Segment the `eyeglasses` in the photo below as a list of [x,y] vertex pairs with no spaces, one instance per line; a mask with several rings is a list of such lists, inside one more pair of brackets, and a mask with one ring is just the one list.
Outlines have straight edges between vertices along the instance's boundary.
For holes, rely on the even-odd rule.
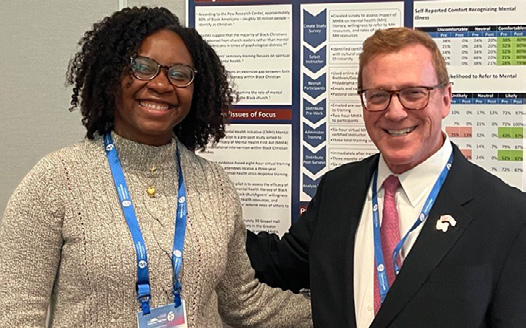
[[178,88],[187,88],[193,81],[197,72],[198,71],[190,66],[183,64],[175,64],[171,66],[162,65],[153,59],[146,57],[136,57],[130,59],[130,66],[132,74],[137,79],[146,81],[153,80],[160,72],[161,68],[165,69],[167,73],[167,76],[172,85]]
[[373,112],[383,111],[389,107],[393,95],[396,94],[402,106],[408,110],[419,110],[424,108],[428,105],[431,91],[435,89],[441,88],[446,84],[442,83],[431,87],[421,86],[409,87],[397,90],[388,90],[379,88],[375,88],[360,90],[358,91],[363,107],[367,110]]

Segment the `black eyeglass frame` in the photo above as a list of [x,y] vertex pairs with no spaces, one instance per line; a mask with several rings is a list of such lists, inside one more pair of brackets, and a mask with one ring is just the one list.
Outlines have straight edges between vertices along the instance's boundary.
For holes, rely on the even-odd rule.
[[[132,75],[137,79],[143,81],[150,81],[156,78],[160,73],[162,67],[166,70],[167,77],[170,82],[174,87],[179,88],[185,88],[192,84],[195,79],[196,75],[199,72],[191,66],[184,64],[175,64],[170,66],[166,65],[161,65],[155,60],[151,58],[144,56],[138,56],[136,57],[130,57],[130,70]],[[137,75],[136,74],[133,69],[134,60],[142,58],[150,60],[157,64],[157,72],[152,76],[148,78],[142,78]],[[186,85],[177,85],[170,79],[168,73],[169,69],[174,66],[184,66],[190,69],[192,73],[191,79],[189,81]]]
[[[389,107],[392,100],[393,94],[397,96],[400,103],[406,110],[419,110],[423,109],[428,106],[430,98],[431,92],[432,90],[439,89],[444,87],[449,83],[440,83],[432,87],[426,86],[413,86],[395,90],[391,90],[380,88],[371,88],[359,90],[357,92],[360,96],[361,103],[363,108],[370,112],[378,112],[385,111]],[[410,108],[406,106],[400,97],[400,93],[405,90],[409,89],[413,89],[415,88],[420,88],[425,89],[428,91],[427,95],[427,99],[425,103],[422,107],[416,108]],[[389,93],[389,100],[386,105],[383,109],[378,109],[372,110],[367,107],[363,98],[363,94],[369,90],[381,90]]]

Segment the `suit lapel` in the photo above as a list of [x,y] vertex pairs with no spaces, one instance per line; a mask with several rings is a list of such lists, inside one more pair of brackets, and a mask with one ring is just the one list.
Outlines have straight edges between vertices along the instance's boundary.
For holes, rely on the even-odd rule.
[[[390,324],[422,286],[430,274],[442,260],[454,245],[473,218],[461,207],[472,199],[471,180],[471,170],[469,162],[465,159],[456,146],[453,144],[454,160],[452,167],[429,215],[416,241],[406,259],[401,270],[387,296],[371,327],[375,328],[386,327]],[[442,215],[451,215],[457,222],[456,227],[451,227],[445,232],[436,229],[436,223]]]

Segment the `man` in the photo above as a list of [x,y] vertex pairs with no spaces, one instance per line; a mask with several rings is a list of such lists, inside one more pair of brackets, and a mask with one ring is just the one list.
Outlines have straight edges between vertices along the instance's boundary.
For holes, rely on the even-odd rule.
[[[306,212],[281,239],[265,233],[248,235],[247,249],[259,278],[272,285],[295,290],[311,288],[314,327],[406,327],[526,327],[526,199],[521,192],[468,161],[442,131],[442,120],[449,114],[452,94],[445,63],[435,43],[427,34],[403,27],[378,31],[365,41],[360,59],[358,87],[364,109],[363,116],[367,132],[381,153],[360,161],[347,164],[329,172],[323,177]],[[387,186],[394,181],[394,190]]]

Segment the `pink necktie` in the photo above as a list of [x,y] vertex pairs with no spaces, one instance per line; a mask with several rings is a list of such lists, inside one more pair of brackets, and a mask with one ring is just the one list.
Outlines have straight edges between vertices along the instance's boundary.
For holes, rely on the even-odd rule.
[[[383,182],[384,192],[384,200],[382,221],[380,231],[382,247],[385,269],[389,284],[391,287],[396,277],[392,260],[392,256],[397,244],[400,240],[399,218],[395,200],[395,194],[400,184],[398,177],[391,175]],[[378,276],[375,268],[374,273],[375,277],[374,286],[374,297],[375,313],[377,313],[381,305],[381,300],[378,283]],[[400,267],[400,259],[398,258],[397,263]]]

